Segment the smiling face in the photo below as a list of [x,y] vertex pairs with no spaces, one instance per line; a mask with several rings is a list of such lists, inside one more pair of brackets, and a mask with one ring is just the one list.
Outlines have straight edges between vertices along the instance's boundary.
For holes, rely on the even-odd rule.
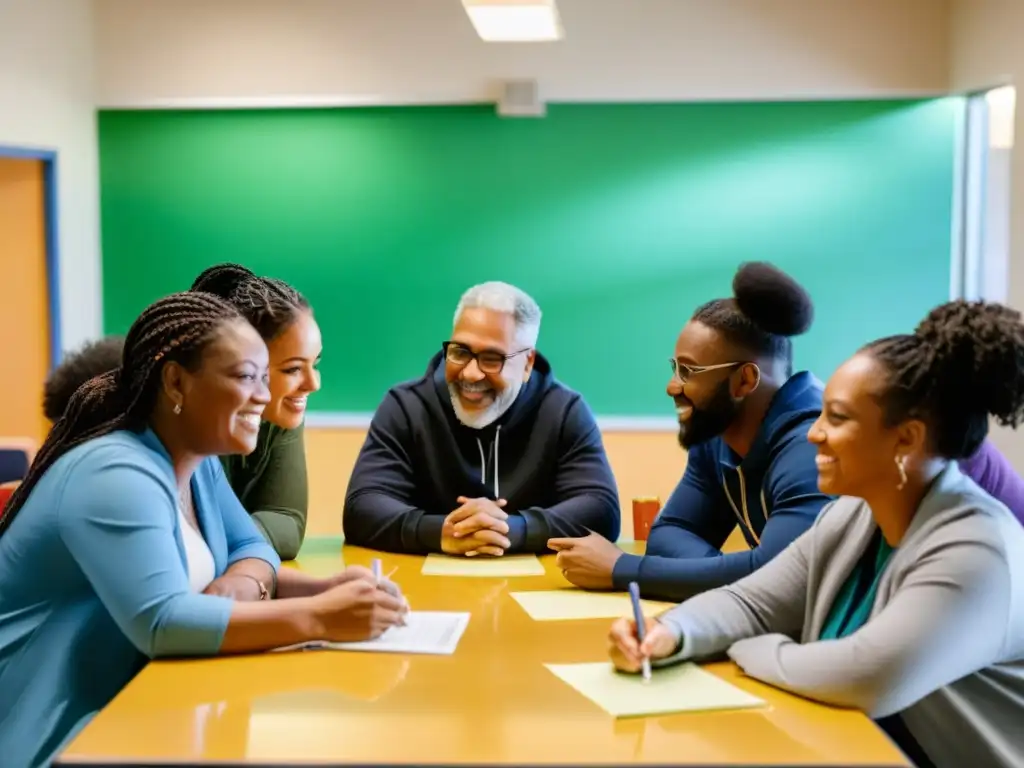
[[457,418],[466,426],[482,428],[494,422],[511,407],[532,370],[536,352],[516,343],[516,328],[513,315],[483,308],[465,308],[458,317],[447,349],[445,361],[445,376]]
[[308,396],[320,390],[321,382],[318,367],[322,352],[322,339],[320,329],[311,312],[303,311],[297,315],[295,321],[268,343],[270,362],[269,386],[272,398],[263,415],[264,419],[282,428],[293,429],[301,425],[306,412]]
[[[730,347],[718,332],[698,321],[689,321],[677,339],[674,356],[674,365],[678,372],[674,372],[665,391],[674,401],[680,426],[678,439],[681,446],[687,449],[717,437],[727,430],[737,417],[742,406],[743,398],[756,388],[757,382],[754,366],[742,364],[742,357],[732,354]],[[717,365],[724,367],[705,370],[699,368]]]
[[924,427],[920,421],[909,420],[893,425],[886,425],[883,409],[878,398],[883,392],[889,373],[870,354],[862,352],[849,359],[837,369],[826,385],[821,414],[809,431],[808,439],[818,447],[817,462],[820,491],[832,495],[870,496],[875,489],[896,486],[900,480],[895,458],[901,456],[911,464],[923,441]]
[[192,372],[175,362],[166,363],[163,370],[164,388],[173,402],[181,404],[181,411],[174,419],[189,450],[200,455],[250,454],[256,447],[262,413],[270,398],[266,382],[268,362],[267,346],[248,322],[239,319],[225,323],[203,350],[198,364]]

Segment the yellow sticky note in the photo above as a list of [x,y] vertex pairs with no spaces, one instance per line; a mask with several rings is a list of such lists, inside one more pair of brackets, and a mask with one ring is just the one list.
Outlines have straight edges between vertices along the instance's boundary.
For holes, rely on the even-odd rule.
[[422,575],[442,576],[496,578],[530,576],[545,576],[545,569],[535,555],[505,555],[497,557],[479,556],[470,558],[463,556],[458,557],[432,553],[426,557],[421,571]]
[[670,714],[681,712],[745,709],[766,705],[763,700],[752,695],[691,663],[686,663],[653,671],[651,680],[647,682],[639,675],[621,674],[608,662],[578,664],[544,665],[553,673],[584,696],[616,718]]
[[[563,590],[514,592],[510,594],[534,620],[541,621],[594,619],[613,619],[625,616],[632,616],[632,603],[627,593],[593,593],[572,589]],[[645,616],[654,616],[674,606],[674,604],[647,600],[642,600],[641,605]]]

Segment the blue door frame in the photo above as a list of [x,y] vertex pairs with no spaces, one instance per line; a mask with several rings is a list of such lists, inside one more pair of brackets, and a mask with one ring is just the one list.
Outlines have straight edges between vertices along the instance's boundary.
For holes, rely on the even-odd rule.
[[45,249],[50,331],[50,360],[51,372],[59,363],[62,355],[61,332],[60,271],[59,239],[58,235],[59,221],[57,176],[58,170],[58,154],[55,150],[0,145],[0,157],[42,161],[44,172]]

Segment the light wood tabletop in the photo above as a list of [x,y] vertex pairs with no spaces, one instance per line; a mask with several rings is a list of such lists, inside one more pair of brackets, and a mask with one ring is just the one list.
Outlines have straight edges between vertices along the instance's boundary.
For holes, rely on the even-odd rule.
[[458,578],[421,575],[422,557],[386,555],[349,547],[335,541],[310,541],[295,566],[322,575],[381,556],[385,573],[397,567],[392,578],[400,583],[414,610],[469,611],[472,617],[455,653],[450,656],[410,656],[380,653],[305,651],[214,659],[152,662],[71,743],[59,762],[63,765],[152,761],[161,764],[243,763],[260,764],[521,764],[594,763],[907,766],[907,760],[863,714],[818,705],[744,678],[731,663],[707,665],[706,669],[767,701],[766,707],[739,711],[616,719],[557,678],[544,664],[607,661],[607,619],[535,622],[508,593],[512,591],[569,588],[550,557],[543,558],[545,576],[506,578]]

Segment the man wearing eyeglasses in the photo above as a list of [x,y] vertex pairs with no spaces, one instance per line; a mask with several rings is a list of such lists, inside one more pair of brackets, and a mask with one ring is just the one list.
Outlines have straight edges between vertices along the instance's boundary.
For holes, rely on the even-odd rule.
[[[767,263],[743,264],[733,280],[733,297],[713,300],[699,307],[678,336],[667,393],[673,400],[679,423],[679,444],[688,452],[686,472],[650,531],[644,556],[627,554],[601,535],[554,539],[548,545],[559,552],[557,562],[567,579],[583,589],[624,589],[635,580],[645,596],[680,601],[705,590],[730,584],[758,569],[809,528],[830,498],[817,489],[816,447],[807,440],[808,430],[820,412],[823,386],[810,372],[793,373],[791,337],[807,331],[813,318],[813,306],[807,293],[787,275]],[[748,551],[725,554],[720,549],[738,524],[749,546]]]
[[385,551],[412,553],[441,552],[472,557],[546,551],[550,537],[581,537],[593,530],[614,541],[619,535],[618,493],[594,417],[582,397],[556,381],[549,363],[536,349],[541,319],[540,307],[526,293],[506,283],[490,282],[469,288],[457,306],[452,334],[432,360],[424,377],[392,388],[376,411],[350,480],[342,519],[347,542]]

